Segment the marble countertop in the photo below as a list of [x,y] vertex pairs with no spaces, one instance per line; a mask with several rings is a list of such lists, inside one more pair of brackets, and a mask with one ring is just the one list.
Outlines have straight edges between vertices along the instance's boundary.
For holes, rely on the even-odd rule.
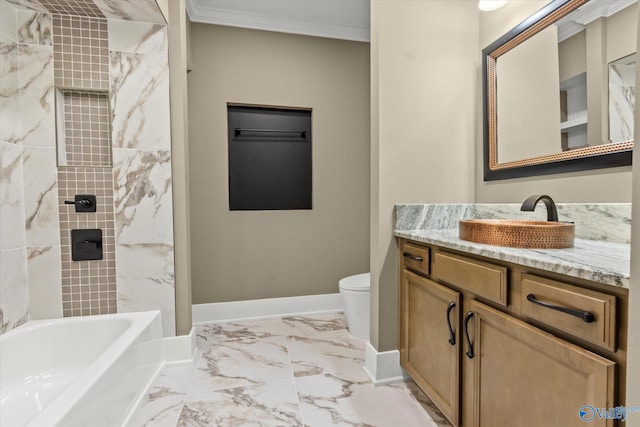
[[565,275],[589,280],[617,287],[629,288],[630,266],[630,244],[580,239],[576,237],[574,248],[564,249],[527,249],[493,246],[460,240],[457,229],[394,230],[396,236],[482,256],[493,259],[506,261],[522,265],[554,272]]

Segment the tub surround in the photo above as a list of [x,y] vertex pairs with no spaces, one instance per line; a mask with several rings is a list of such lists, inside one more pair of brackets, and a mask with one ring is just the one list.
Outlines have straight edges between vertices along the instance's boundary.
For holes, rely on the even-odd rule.
[[505,261],[618,287],[629,288],[630,264],[630,243],[631,204],[557,204],[560,221],[575,221],[576,229],[575,247],[567,249],[522,249],[485,245],[461,240],[458,236],[458,223],[459,219],[486,218],[543,220],[547,217],[544,205],[538,207],[535,212],[520,212],[520,204],[427,204],[423,205],[395,205],[395,236],[418,241],[499,260]]
[[[116,279],[118,312],[161,309],[165,336],[175,336],[175,302],[174,281],[171,146],[169,123],[169,84],[167,28],[156,23],[108,19],[110,56],[113,160],[115,225],[116,229]],[[135,266],[146,265],[144,272]]]
[[[30,318],[30,294],[28,270],[34,265],[40,264],[54,251],[50,250],[54,245],[59,248],[57,209],[53,217],[46,212],[48,207],[56,207],[55,162],[53,120],[47,120],[46,112],[52,109],[53,93],[47,81],[53,81],[52,51],[50,37],[25,37],[24,24],[24,14],[4,1],[0,1],[0,94],[0,219],[0,334],[19,326]],[[42,177],[35,182],[29,176],[33,173],[40,173]],[[57,227],[53,233],[45,231],[52,222]],[[50,137],[46,138],[44,129],[52,129]],[[60,303],[58,314],[62,312]]]
[[[99,213],[102,219],[109,220],[115,247],[115,259],[108,262],[115,273],[110,275],[111,289],[101,289],[99,284],[90,284],[81,301],[67,296],[81,294],[76,286],[63,291],[61,283],[70,270],[61,268],[65,257],[63,238],[69,234],[59,232],[67,218],[69,208],[60,204],[59,196],[71,191],[91,195],[80,178],[66,182],[59,179],[56,158],[54,87],[54,41],[53,15],[37,0],[0,0],[0,105],[0,151],[2,179],[0,183],[0,334],[29,320],[62,317],[64,304],[67,313],[95,314],[86,302],[120,312],[161,309],[165,336],[175,335],[171,147],[169,125],[169,90],[166,24],[153,0],[95,1],[106,18],[94,18],[106,22],[108,33],[108,50],[105,55],[109,70],[104,78],[110,91],[113,170],[108,169],[108,184],[98,196],[99,209],[110,205],[109,213]],[[135,266],[151,257],[155,260],[142,271]],[[109,296],[103,302],[98,293]]]

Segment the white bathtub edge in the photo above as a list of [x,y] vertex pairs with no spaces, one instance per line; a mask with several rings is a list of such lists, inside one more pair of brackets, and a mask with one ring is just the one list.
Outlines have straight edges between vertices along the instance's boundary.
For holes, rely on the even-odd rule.
[[166,364],[165,363],[161,363],[147,383],[144,389],[144,392],[140,393],[134,402],[129,411],[124,418],[124,420],[120,426],[129,426],[129,424],[135,415],[136,415],[139,408],[147,397],[152,386],[155,382],[162,372]]

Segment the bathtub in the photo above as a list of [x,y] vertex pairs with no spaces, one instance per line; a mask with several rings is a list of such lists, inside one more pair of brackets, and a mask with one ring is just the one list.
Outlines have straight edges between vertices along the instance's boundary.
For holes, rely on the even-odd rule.
[[125,425],[147,388],[162,366],[162,324],[159,310],[146,312],[68,318],[55,320],[31,321],[0,336],[0,427],[98,426],[111,427]]

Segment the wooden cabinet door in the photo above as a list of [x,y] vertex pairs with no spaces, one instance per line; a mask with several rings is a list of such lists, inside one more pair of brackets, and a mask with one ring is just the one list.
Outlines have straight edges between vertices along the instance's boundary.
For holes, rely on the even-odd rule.
[[[463,388],[464,392],[463,411],[464,425],[478,427],[512,426],[525,427],[585,427],[585,422],[580,417],[579,411],[585,404],[595,408],[609,408],[614,406],[614,377],[615,363],[471,299],[463,323],[468,325],[469,340],[472,345],[472,358],[467,354],[470,350],[466,335],[464,337]],[[601,419],[596,416],[588,424],[592,426],[612,426],[614,421]]]
[[402,276],[400,295],[400,342],[401,364],[419,386],[438,407],[454,426],[458,426],[460,386],[459,375],[460,333],[459,322],[461,297],[459,293],[428,279],[404,270]]

